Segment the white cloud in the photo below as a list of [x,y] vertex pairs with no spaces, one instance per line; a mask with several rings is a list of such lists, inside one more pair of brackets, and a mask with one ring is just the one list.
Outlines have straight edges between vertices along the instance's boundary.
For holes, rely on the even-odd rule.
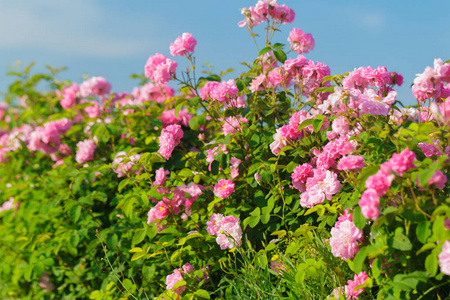
[[362,13],[358,14],[358,18],[357,19],[359,24],[360,24],[367,29],[372,30],[379,30],[383,28],[387,24],[387,20],[384,15],[380,14],[381,13],[369,12],[370,13],[365,12],[367,13]]
[[148,51],[152,46],[148,39],[133,37],[127,37],[122,34],[117,34],[114,29],[121,25],[133,27],[129,24],[143,25],[138,23],[130,17],[109,14],[97,7],[94,1],[86,0],[14,0],[4,2],[0,11],[0,49],[15,49],[26,48],[45,51],[50,53],[73,54],[86,56],[112,58],[132,55]]

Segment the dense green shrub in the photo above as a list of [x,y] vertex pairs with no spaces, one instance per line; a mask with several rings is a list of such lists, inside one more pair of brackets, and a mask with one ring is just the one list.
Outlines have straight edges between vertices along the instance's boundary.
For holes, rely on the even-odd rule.
[[[291,33],[288,45],[270,42],[281,23],[293,22],[292,11],[274,2],[258,15],[254,9],[244,10],[246,21],[240,24],[254,36],[253,28],[262,21],[266,22],[267,40],[248,70],[234,79],[224,80],[229,74],[196,74],[193,53],[196,41],[186,33],[171,45],[171,54],[184,56],[192,65],[186,72],[176,73],[176,63],[161,54],[151,56],[145,68],[147,77],[135,75],[143,81],[132,93],[111,93],[109,83],[101,77],[93,77],[80,84],[55,79],[61,70],[49,69],[47,74],[31,74],[31,67],[8,74],[17,78],[5,94],[0,123],[0,193],[3,204],[0,214],[0,291],[2,299],[169,299],[214,298],[237,299],[323,299],[328,296],[346,299],[443,299],[449,297],[450,249],[449,145],[450,105],[450,64],[438,60],[414,81],[413,92],[418,101],[414,107],[406,108],[395,98],[394,85],[402,85],[402,76],[385,68],[360,68],[346,74],[331,76],[328,66],[303,57],[288,58],[290,48],[301,55],[315,48],[312,36],[295,29]],[[177,94],[167,83],[171,79],[180,84]],[[256,5],[263,10],[265,1]],[[41,90],[44,81],[49,88]]]

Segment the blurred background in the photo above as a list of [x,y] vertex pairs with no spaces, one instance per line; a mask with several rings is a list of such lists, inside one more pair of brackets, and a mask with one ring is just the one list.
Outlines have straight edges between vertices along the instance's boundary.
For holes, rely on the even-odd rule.
[[[237,27],[237,23],[245,18],[240,13],[241,8],[255,5],[257,0],[199,1],[150,1],[114,0],[104,1],[82,0],[0,0],[0,92],[5,90],[12,79],[4,75],[19,61],[25,66],[31,62],[36,62],[35,71],[43,71],[45,65],[69,68],[58,76],[81,84],[84,74],[104,77],[111,82],[114,92],[131,91],[137,81],[128,78],[133,73],[143,73],[145,64],[149,56],[157,52],[169,56],[169,44],[184,32],[192,33],[198,42],[195,51],[198,70],[205,63],[212,65],[215,72],[232,68],[236,70],[226,78],[235,78],[246,68],[239,63],[252,61],[257,55],[256,47],[246,29]],[[432,66],[434,58],[450,59],[450,1],[352,1],[310,1],[278,0],[295,10],[295,22],[281,26],[281,32],[275,35],[273,42],[287,43],[288,32],[294,27],[313,34],[316,46],[313,51],[305,55],[309,59],[323,62],[329,66],[332,74],[340,74],[361,66],[386,66],[389,71],[396,71],[404,76],[404,85],[398,89],[398,99],[405,104],[415,104],[410,88],[416,73],[422,73],[426,66]],[[264,42],[263,23],[255,31],[263,36],[257,40],[262,48]],[[183,56],[174,58],[182,69],[186,65]],[[294,52],[287,57],[297,57]]]

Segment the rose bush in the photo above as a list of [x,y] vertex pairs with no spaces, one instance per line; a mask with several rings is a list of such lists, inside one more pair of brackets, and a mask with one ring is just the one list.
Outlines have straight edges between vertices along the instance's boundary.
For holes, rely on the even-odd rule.
[[[286,44],[271,42],[281,25],[294,22],[295,12],[275,1],[259,1],[256,5],[242,10],[245,19],[240,23],[254,38],[257,25],[265,24],[267,40],[248,70],[231,80],[226,73],[195,75],[195,34],[184,33],[170,45],[170,53],[188,60],[192,66],[183,72],[177,71],[178,63],[162,54],[152,54],[145,65],[145,75],[135,75],[142,83],[130,93],[111,92],[111,85],[103,77],[93,77],[81,83],[55,80],[59,70],[48,68],[48,74],[31,74],[31,67],[9,73],[18,79],[9,87],[0,110],[0,193],[3,205],[0,211],[0,293],[3,299],[151,299],[234,298],[343,299],[445,299],[450,294],[450,189],[448,179],[450,168],[450,63],[438,59],[413,81],[412,92],[417,99],[417,105],[405,108],[396,98],[395,86],[403,84],[403,76],[384,67],[362,67],[341,75],[332,76],[329,67],[300,55],[314,50],[314,37],[295,27]],[[42,80],[50,84],[47,92],[37,89]],[[169,81],[178,84],[179,92],[167,85]]]

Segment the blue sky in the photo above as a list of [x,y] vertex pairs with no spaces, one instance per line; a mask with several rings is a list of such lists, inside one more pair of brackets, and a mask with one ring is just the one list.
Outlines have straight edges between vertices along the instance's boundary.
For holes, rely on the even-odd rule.
[[[83,74],[106,77],[111,83],[114,91],[130,91],[136,82],[127,78],[133,73],[142,73],[145,63],[149,56],[158,52],[169,56],[169,44],[184,32],[191,32],[198,42],[195,53],[198,66],[208,61],[218,71],[232,68],[236,70],[230,77],[235,77],[245,68],[239,63],[253,60],[257,54],[255,46],[245,28],[239,28],[236,23],[243,19],[240,8],[256,5],[256,1],[237,0],[219,1],[214,0],[190,1],[111,0],[107,1],[81,0],[0,0],[0,91],[4,91],[9,81],[4,75],[16,60],[27,64],[33,61],[37,63],[36,71],[43,70],[44,65],[59,67],[65,66],[69,69],[60,75],[60,79],[70,79],[80,83]],[[389,71],[397,71],[405,77],[405,83],[398,91],[400,100],[407,104],[415,103],[410,91],[410,86],[416,74],[422,72],[426,66],[433,64],[434,58],[450,59],[450,20],[447,13],[450,9],[450,1],[352,1],[311,1],[279,0],[295,10],[296,16],[294,23],[281,26],[282,32],[274,36],[274,42],[285,43],[290,30],[296,27],[314,35],[316,48],[305,57],[328,64],[332,74],[344,73],[357,67],[385,65]],[[180,66],[185,65],[182,57],[175,57]],[[257,31],[262,33],[262,24]]]

